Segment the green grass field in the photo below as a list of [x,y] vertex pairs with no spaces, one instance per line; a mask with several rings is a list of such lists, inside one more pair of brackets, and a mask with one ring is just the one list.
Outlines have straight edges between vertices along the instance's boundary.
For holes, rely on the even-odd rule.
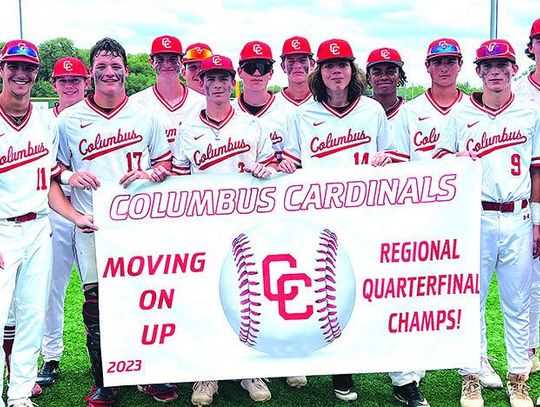
[[[65,352],[61,364],[62,374],[52,387],[45,388],[43,395],[34,400],[40,407],[70,407],[85,406],[84,399],[92,383],[88,360],[85,348],[85,336],[81,313],[82,296],[78,276],[73,274],[68,290],[66,306],[66,325],[64,334]],[[272,379],[269,386],[272,393],[272,399],[263,404],[267,407],[317,407],[342,406],[348,404],[334,399],[329,376],[309,377],[308,387],[300,389],[289,388],[282,379]],[[432,407],[459,406],[461,383],[457,370],[429,371],[422,383],[422,390]],[[366,407],[402,405],[393,398],[391,383],[387,374],[363,374],[354,376],[360,399],[350,405]],[[488,326],[490,354],[496,359],[491,363],[497,371],[504,376],[506,370],[506,364],[503,327],[499,308],[496,282],[491,287],[488,302]],[[254,406],[259,404],[251,401],[245,390],[241,389],[238,382],[224,382],[219,383],[219,394],[215,396],[213,406],[220,407]],[[162,404],[151,400],[148,396],[140,394],[135,387],[120,388],[117,407],[156,406]],[[504,390],[484,390],[485,407],[496,407],[509,406],[508,398]],[[169,405],[173,406],[190,406],[191,387],[189,383],[179,384],[179,400]],[[540,372],[529,379],[533,401],[540,395]]]

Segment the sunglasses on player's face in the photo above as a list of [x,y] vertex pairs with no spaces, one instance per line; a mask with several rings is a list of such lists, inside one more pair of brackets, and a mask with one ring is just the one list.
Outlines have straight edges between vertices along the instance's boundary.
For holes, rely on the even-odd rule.
[[257,70],[261,76],[265,75],[271,71],[272,69],[272,63],[258,61],[260,62],[246,62],[241,65],[241,69],[250,75],[254,75]]

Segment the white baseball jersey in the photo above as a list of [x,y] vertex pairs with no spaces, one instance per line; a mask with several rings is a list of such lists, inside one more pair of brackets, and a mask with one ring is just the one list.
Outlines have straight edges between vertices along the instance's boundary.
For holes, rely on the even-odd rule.
[[[118,106],[108,113],[96,106],[94,102],[88,98],[61,112],[58,122],[60,139],[58,159],[62,164],[76,172],[85,171],[92,173],[102,182],[107,179],[118,182],[123,175],[132,170],[148,170],[157,162],[170,160],[172,153],[166,139],[163,125],[159,118],[149,110],[143,109],[140,104],[127,98]],[[83,213],[92,214],[92,191],[75,188],[73,192],[72,201],[75,208]]]
[[205,97],[194,91],[184,86],[184,95],[177,105],[170,105],[159,92],[156,85],[154,85],[131,96],[132,100],[142,104],[142,105],[151,109],[160,117],[165,127],[165,133],[168,141],[171,145],[179,132],[180,128],[189,118],[197,115],[205,107],[206,101]]
[[448,108],[441,108],[433,98],[429,89],[425,93],[408,102],[405,109],[406,115],[398,117],[396,117],[393,133],[397,143],[401,146],[404,142],[408,146],[407,153],[408,157],[403,157],[403,160],[413,160],[432,159],[437,143],[443,138],[442,131],[446,127],[446,123],[449,113],[458,105],[463,101],[463,94],[460,90],[456,99]]
[[308,101],[312,98],[312,94],[310,94],[303,99],[299,101],[295,101],[295,100],[291,98],[284,92],[287,88],[285,88],[279,92],[275,94],[276,100],[276,102],[283,103],[292,107],[295,108],[302,105]]
[[[284,138],[286,134],[287,124],[287,117],[292,111],[291,107],[284,103],[278,101],[275,94],[270,93],[270,98],[264,106],[255,116],[259,118],[263,133],[269,135],[278,157],[283,149],[284,142]],[[249,110],[248,110],[240,97],[231,102],[234,109],[250,114]]]
[[182,128],[179,136],[173,146],[173,172],[180,175],[203,173],[224,174],[243,172],[247,170],[256,162],[266,164],[274,160],[274,152],[270,138],[263,132],[258,119],[235,109],[231,109],[228,115],[219,125],[207,119],[204,111]]
[[404,99],[398,96],[398,104],[388,112],[386,112],[389,125],[390,139],[394,147],[390,150],[386,150],[387,154],[391,156],[393,162],[403,162],[409,159],[408,126],[406,126],[407,120],[407,106]]
[[361,97],[354,101],[344,112],[339,112],[324,102],[320,103],[312,99],[301,106],[289,117],[288,130],[283,156],[304,168],[315,167],[330,167],[368,164],[371,160],[373,154],[380,150],[395,150],[389,138],[388,122],[383,107],[376,101],[367,97]]
[[0,202],[0,220],[19,216],[33,212],[39,214],[44,214],[48,212],[48,194],[50,186],[50,178],[58,175],[61,171],[56,162],[56,156],[59,138],[57,126],[47,111],[33,108],[30,104],[30,109],[26,117],[20,124],[16,124],[6,111],[0,107],[0,191],[2,198]]
[[529,169],[531,165],[540,167],[540,109],[528,101],[512,96],[501,108],[494,110],[489,109],[476,99],[474,93],[458,106],[454,107],[448,121],[445,131],[446,137],[439,142],[435,158],[439,158],[449,153],[454,153],[460,151],[474,151],[481,160],[483,167],[482,201],[499,202],[519,201],[530,197],[531,185]]
[[514,93],[518,96],[523,97],[535,103],[540,106],[540,83],[537,83],[533,78],[533,72],[516,80],[513,86]]

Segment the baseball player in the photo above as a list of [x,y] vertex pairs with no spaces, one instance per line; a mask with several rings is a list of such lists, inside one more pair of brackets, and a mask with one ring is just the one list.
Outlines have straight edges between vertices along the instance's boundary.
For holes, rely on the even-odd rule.
[[[157,182],[163,180],[170,169],[171,151],[165,136],[164,126],[156,115],[136,102],[128,99],[125,89],[125,81],[128,74],[126,53],[123,47],[113,39],[105,38],[96,43],[90,51],[90,73],[94,82],[95,94],[87,97],[81,102],[62,112],[58,120],[60,139],[58,161],[69,170],[62,171],[61,178],[63,183],[68,183],[73,189],[72,200],[76,209],[82,213],[93,214],[92,190],[98,188],[102,182],[118,182],[125,187],[137,179],[146,179]],[[83,318],[87,333],[87,346],[94,378],[94,384],[86,401],[90,407],[113,405],[117,394],[117,389],[103,387],[103,377],[100,340],[97,275],[94,234],[81,234],[76,229],[75,235],[76,259],[82,282],[85,300],[83,304]],[[178,398],[175,386],[168,384],[138,386],[139,390],[160,401],[173,401]]]
[[238,74],[243,82],[243,91],[235,101],[231,104],[237,109],[260,118],[260,122],[264,132],[271,138],[276,154],[276,159],[280,161],[286,128],[286,118],[290,111],[290,107],[283,103],[276,103],[276,95],[267,90],[268,84],[273,74],[273,66],[274,62],[271,49],[269,45],[261,41],[252,41],[245,44],[241,51],[239,63]]
[[[203,60],[200,74],[206,97],[206,108],[201,111],[199,115],[184,126],[172,148],[173,152],[173,172],[178,175],[198,174],[202,173],[209,174],[246,173],[259,178],[268,178],[275,170],[268,165],[274,162],[274,151],[270,140],[262,130],[258,119],[233,108],[228,97],[235,84],[235,71],[231,60],[225,56],[215,55]],[[194,384],[191,402],[197,406],[210,405],[218,388],[218,381],[203,381]],[[271,398],[271,394],[264,380],[256,377],[255,379],[243,379],[240,384],[247,390],[254,401],[261,402]],[[201,151],[214,151],[212,155],[201,154]]]
[[[53,232],[53,269],[51,281],[51,287],[46,314],[45,327],[41,351],[44,363],[38,372],[37,385],[52,385],[59,373],[59,363],[64,349],[63,342],[64,306],[66,291],[71,274],[71,270],[74,260],[74,244],[73,240],[74,230],[74,225],[54,212],[49,215]],[[57,60],[53,67],[52,84],[59,97],[59,102],[51,110],[55,119],[61,111],[79,102],[83,99],[90,82],[86,68],[83,62],[73,57],[67,57]],[[64,195],[71,197],[71,189],[63,185]]]
[[[75,223],[85,231],[94,230],[91,218],[76,212],[63,195],[57,183],[50,178],[61,171],[55,162],[58,142],[58,129],[45,110],[32,108],[30,101],[31,90],[38,74],[40,63],[37,46],[27,41],[14,40],[6,43],[0,53],[0,74],[3,84],[0,100],[0,191],[2,198],[0,205],[0,326],[5,326],[10,306],[15,319],[16,329],[12,345],[9,369],[8,407],[30,407],[34,405],[30,400],[37,374],[37,361],[43,333],[52,264],[52,247],[50,223],[47,217],[49,205]],[[4,371],[4,347],[0,351],[0,373]],[[0,406],[5,407],[2,395],[3,380],[0,380]],[[3,341],[3,330],[0,330],[0,341]]]
[[212,55],[212,50],[207,44],[201,43],[195,43],[188,46],[182,60],[183,64],[182,72],[182,76],[186,81],[187,86],[191,89],[203,95],[204,95],[204,91],[202,87],[202,81],[200,80],[199,73],[201,68],[201,64],[204,59]]
[[[528,356],[529,310],[531,292],[532,252],[536,257],[540,251],[540,147],[538,142],[540,135],[540,110],[528,101],[514,97],[511,88],[512,77],[518,72],[513,47],[505,40],[496,39],[483,42],[476,52],[476,71],[483,83],[483,92],[475,93],[453,109],[445,131],[445,137],[441,140],[434,157],[439,159],[450,153],[456,153],[480,160],[483,167],[481,227],[480,309],[481,313],[481,354],[484,359],[487,354],[485,311],[486,299],[493,271],[497,274],[501,307],[504,319],[508,369],[507,389],[512,407],[531,407],[532,403],[526,383],[530,369]],[[461,407],[483,406],[480,379],[481,369],[461,368],[462,381]]]
[[281,103],[287,102],[293,107],[297,107],[308,101],[312,97],[308,82],[308,75],[313,70],[315,63],[309,42],[306,38],[298,36],[294,36],[285,40],[283,44],[281,58],[281,67],[283,71],[287,76],[288,82],[288,86],[276,95],[276,102]]
[[[364,76],[354,62],[355,58],[349,43],[341,39],[330,39],[320,44],[317,54],[317,64],[309,79],[309,85],[314,98],[298,107],[289,117],[287,134],[283,152],[283,158],[277,170],[291,174],[299,167],[307,168],[318,167],[344,167],[363,164],[384,165],[392,161],[389,155],[377,151],[387,148],[396,150],[388,141],[388,122],[383,109],[379,103],[369,98],[360,96],[364,93],[366,84]],[[358,396],[351,375],[332,375],[334,393],[338,399],[346,401],[356,400]]]
[[180,82],[179,77],[182,66],[182,47],[179,39],[169,35],[164,35],[153,39],[149,61],[156,73],[156,84],[131,96],[131,100],[136,100],[144,106],[153,110],[161,119],[165,126],[166,137],[172,145],[181,125],[190,117],[198,114],[204,106],[204,97],[190,89]]
[[[394,129],[396,122],[399,123],[406,119],[406,107],[404,99],[397,96],[397,87],[405,85],[406,77],[403,67],[404,63],[398,51],[392,48],[386,47],[373,50],[368,56],[366,69],[367,81],[373,92],[373,98],[379,102],[383,107],[389,122],[390,131],[393,136],[395,131],[400,131],[399,125]],[[393,372],[389,374],[392,380],[394,395],[397,400],[411,407],[429,406],[428,402],[419,390],[419,382],[425,376],[425,371],[408,371],[406,372]],[[408,143],[403,141],[409,138],[407,132],[406,137],[398,134],[394,138],[394,143],[402,142],[400,146],[396,145],[399,151],[389,152],[396,162],[402,161],[404,157],[408,156],[409,150]]]
[[[536,64],[535,70],[526,75],[517,79],[514,85],[514,89],[516,96],[525,98],[540,106],[540,18],[533,22],[530,33],[529,42],[525,51],[526,55],[532,59]],[[537,348],[539,344],[540,303],[540,262],[533,260],[533,286],[530,310],[530,333],[529,356],[531,368],[530,374],[540,371],[540,363],[537,352]],[[537,403],[540,404],[540,397]]]

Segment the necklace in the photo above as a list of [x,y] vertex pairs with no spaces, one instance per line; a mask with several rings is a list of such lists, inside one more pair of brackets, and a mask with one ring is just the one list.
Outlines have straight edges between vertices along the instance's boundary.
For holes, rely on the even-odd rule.
[[218,141],[220,140],[219,135],[220,135],[220,131],[218,127],[218,129],[215,129],[212,125],[210,125],[214,123],[218,125],[222,122],[213,119],[209,117],[206,110],[204,110],[205,117],[208,122],[211,124],[209,125],[209,126],[215,137],[215,140]]

